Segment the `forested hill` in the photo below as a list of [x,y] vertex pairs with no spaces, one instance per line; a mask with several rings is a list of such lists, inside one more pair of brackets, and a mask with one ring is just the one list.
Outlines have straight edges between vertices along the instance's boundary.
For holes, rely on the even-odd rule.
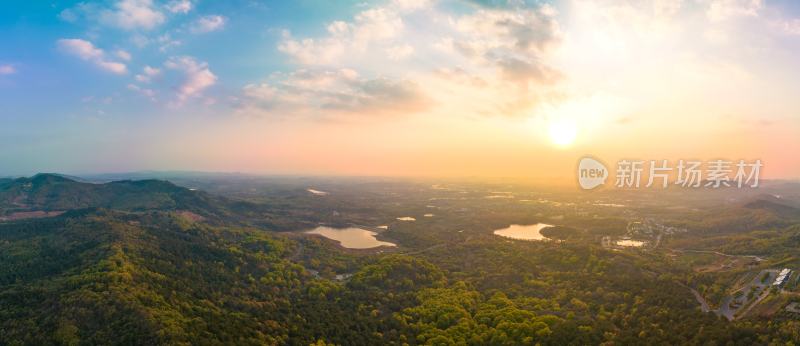
[[[0,340],[0,345],[88,345],[113,343],[131,345],[307,345],[318,342],[345,345],[461,344],[468,345],[505,345],[670,344],[707,344],[713,341],[746,345],[761,343],[753,326],[738,327],[698,311],[684,288],[674,283],[669,274],[659,277],[638,268],[640,259],[634,256],[618,256],[582,246],[549,247],[545,244],[496,242],[492,238],[480,239],[426,257],[391,254],[360,256],[339,252],[317,238],[294,238],[255,229],[210,226],[166,211],[131,212],[83,209],[54,217],[0,223]],[[324,272],[351,273],[351,279],[340,280]],[[541,252],[544,256],[530,257],[531,251]]]
[[77,181],[62,175],[54,174],[38,174],[29,178],[8,179],[0,180],[0,216],[12,219],[32,217],[39,213],[45,215],[86,208],[99,208],[133,212],[154,211],[179,211],[218,225],[225,224],[248,225],[270,230],[293,230],[310,225],[316,221],[309,213],[293,218],[284,217],[291,212],[278,206],[246,201],[238,201],[179,186],[167,181],[151,179],[145,180],[126,180],[97,184]]
[[0,345],[87,345],[104,344],[147,345],[257,345],[288,344],[307,345],[321,339],[358,344],[375,344],[382,340],[376,331],[385,326],[388,310],[379,317],[373,314],[382,303],[399,308],[413,302],[416,290],[444,285],[443,272],[426,262],[408,257],[387,257],[357,272],[348,286],[318,278],[302,266],[288,259],[299,250],[296,242],[263,231],[212,226],[187,220],[174,213],[157,211],[140,213],[82,209],[55,217],[0,223],[0,315]]
[[[466,227],[464,238],[427,245],[431,240],[456,238],[452,222],[436,228],[437,219],[400,224],[400,219],[385,232],[398,247],[367,250],[342,249],[335,242],[297,232],[279,232],[330,213],[312,203],[328,201],[334,211],[347,204],[334,199],[291,195],[291,199],[269,196],[259,203],[232,200],[154,180],[90,184],[55,175],[40,175],[30,178],[5,181],[0,187],[4,207],[19,213],[47,210],[64,211],[49,217],[10,218],[0,221],[0,345],[301,345],[320,344],[353,345],[768,345],[800,340],[800,323],[790,320],[747,319],[731,322],[701,310],[687,286],[698,279],[692,268],[671,259],[669,252],[607,249],[594,241],[582,242],[581,229],[555,228],[566,240],[562,242],[514,241]],[[468,221],[480,223],[485,214]],[[459,212],[457,222],[468,216]],[[442,209],[436,218],[446,218]]]
[[88,208],[92,207],[125,210],[176,209],[185,209],[201,211],[209,211],[214,209],[212,197],[205,193],[186,189],[165,181],[155,180],[129,181],[117,181],[104,184],[96,184],[80,182],[56,174],[39,174],[29,178],[21,178],[0,182],[0,209],[15,211],[24,211],[39,210],[50,211]]

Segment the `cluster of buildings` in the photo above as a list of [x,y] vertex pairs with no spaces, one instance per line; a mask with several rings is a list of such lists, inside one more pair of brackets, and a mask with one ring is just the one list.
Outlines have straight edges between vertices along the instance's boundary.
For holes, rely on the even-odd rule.
[[628,224],[627,229],[628,234],[654,235],[655,234],[670,235],[678,233],[684,233],[688,231],[684,228],[681,228],[664,225],[651,218],[646,218],[640,221],[633,221]]
[[781,286],[785,284],[788,280],[791,274],[791,270],[787,268],[783,268],[779,273],[772,285],[775,286]]

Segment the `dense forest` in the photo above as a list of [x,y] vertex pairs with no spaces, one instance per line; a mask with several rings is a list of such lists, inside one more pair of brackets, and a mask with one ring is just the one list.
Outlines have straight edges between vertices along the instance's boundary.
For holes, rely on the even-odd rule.
[[[791,319],[775,321],[752,319],[731,322],[700,310],[685,285],[701,279],[687,274],[686,268],[664,261],[664,253],[639,251],[616,252],[592,243],[507,241],[488,234],[444,244],[427,251],[408,248],[385,252],[345,251],[328,240],[272,230],[246,223],[225,223],[234,201],[226,202],[225,213],[209,211],[197,203],[181,205],[182,201],[213,201],[216,197],[170,185],[148,184],[156,187],[158,203],[143,203],[148,194],[136,192],[138,207],[117,207],[131,204],[104,200],[67,211],[57,216],[0,222],[0,344],[15,345],[174,344],[197,345],[329,345],[476,345],[705,344],[728,345],[787,344],[800,341],[800,323]],[[394,235],[410,244],[425,244],[437,235],[420,233]],[[586,237],[571,227],[551,230],[567,239]],[[57,195],[49,191],[29,200],[54,205]],[[126,182],[126,190],[141,183]]]

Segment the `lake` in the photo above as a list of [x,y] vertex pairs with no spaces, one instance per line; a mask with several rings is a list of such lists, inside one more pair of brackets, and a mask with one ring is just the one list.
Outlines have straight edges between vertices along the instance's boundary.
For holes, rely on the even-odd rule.
[[315,195],[318,195],[323,196],[328,195],[328,192],[324,191],[317,190],[309,188],[308,187],[307,191]]
[[378,233],[354,227],[344,228],[333,228],[324,226],[320,226],[312,230],[305,232],[309,234],[317,234],[339,242],[342,247],[353,249],[365,249],[383,246],[388,246],[393,247],[397,245],[389,242],[380,241],[375,237]]
[[551,239],[544,236],[539,232],[546,227],[553,227],[552,225],[541,223],[530,225],[511,225],[506,228],[495,230],[493,234],[509,238],[524,240],[549,240]]

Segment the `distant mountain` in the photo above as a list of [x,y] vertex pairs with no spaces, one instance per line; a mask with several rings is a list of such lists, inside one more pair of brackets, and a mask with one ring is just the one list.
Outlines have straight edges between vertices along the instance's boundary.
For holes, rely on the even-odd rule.
[[138,172],[116,173],[92,174],[81,176],[82,179],[72,179],[81,181],[80,180],[84,179],[90,182],[106,182],[122,180],[148,180],[153,179],[174,181],[182,181],[200,179],[234,179],[254,177],[243,173],[230,172],[232,173],[220,172],[207,172],[185,171],[140,171]]
[[94,184],[79,182],[57,174],[39,174],[30,178],[22,178],[0,182],[0,209],[8,211],[28,211],[41,210],[46,211],[79,209],[84,208],[103,208],[134,211],[156,209],[183,209],[198,212],[209,212],[213,210],[212,197],[204,193],[180,187],[165,181],[153,180],[131,181],[117,181],[104,184]]
[[775,214],[783,218],[800,218],[800,209],[781,203],[779,198],[772,197],[763,197],[749,202],[744,205],[745,208],[757,210],[764,210]]
[[59,174],[38,174],[29,178],[24,178],[0,180],[0,221],[34,217],[51,216],[60,212],[88,208],[98,208],[130,212],[163,211],[190,212],[190,218],[201,218],[212,223],[216,221],[232,224],[252,226],[267,230],[295,230],[309,227],[317,223],[314,213],[306,212],[301,215],[293,215],[292,206],[261,203],[232,199],[178,186],[168,181],[151,179],[145,180],[124,180],[105,183],[92,183],[80,182]]

